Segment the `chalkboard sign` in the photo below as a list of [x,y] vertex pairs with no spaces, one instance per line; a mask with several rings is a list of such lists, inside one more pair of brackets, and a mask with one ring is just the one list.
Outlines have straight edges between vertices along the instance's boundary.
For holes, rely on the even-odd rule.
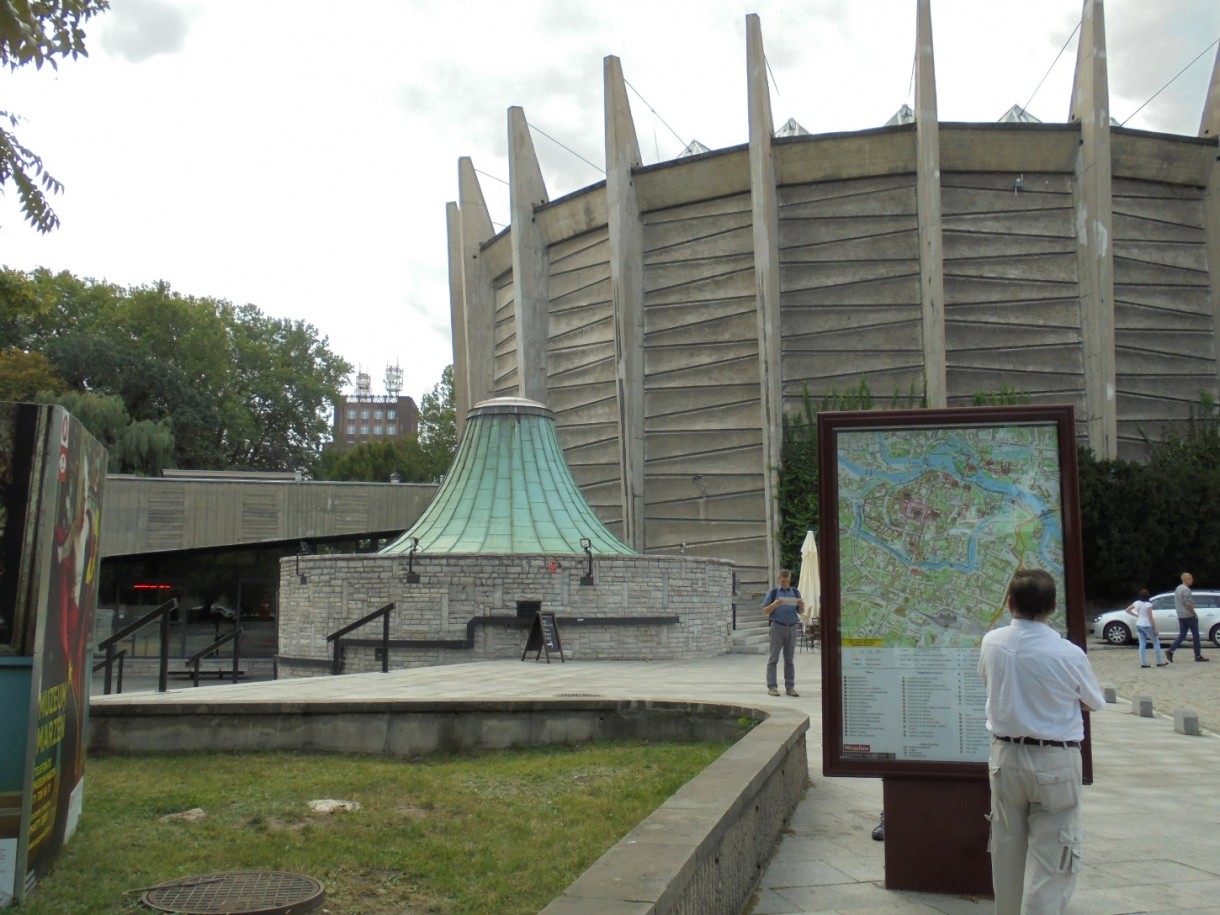
[[561,645],[558,628],[554,613],[550,612],[538,611],[535,616],[521,660],[524,661],[529,651],[535,650],[535,661],[545,652],[547,663],[550,663],[550,656],[552,651],[558,652],[562,664],[566,662]]

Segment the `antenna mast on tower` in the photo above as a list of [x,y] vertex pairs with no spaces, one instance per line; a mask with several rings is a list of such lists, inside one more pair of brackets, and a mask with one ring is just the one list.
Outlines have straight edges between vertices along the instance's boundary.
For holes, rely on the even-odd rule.
[[396,364],[387,365],[385,373],[385,387],[388,395],[392,398],[396,398],[400,395],[403,385],[403,371],[400,365]]

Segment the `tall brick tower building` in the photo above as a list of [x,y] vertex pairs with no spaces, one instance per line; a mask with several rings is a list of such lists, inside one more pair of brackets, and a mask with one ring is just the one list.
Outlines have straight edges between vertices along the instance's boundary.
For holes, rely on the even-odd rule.
[[358,373],[355,394],[336,399],[333,426],[335,444],[345,448],[369,442],[395,439],[417,434],[419,414],[417,406],[411,397],[401,395],[403,372],[397,364],[387,366],[385,374],[385,395],[372,394],[370,376],[366,371]]

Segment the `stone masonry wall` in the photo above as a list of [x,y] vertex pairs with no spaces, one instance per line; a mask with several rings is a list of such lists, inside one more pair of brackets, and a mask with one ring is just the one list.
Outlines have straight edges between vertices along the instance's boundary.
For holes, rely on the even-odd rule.
[[[326,636],[391,602],[396,605],[390,615],[391,669],[522,657],[534,614],[518,615],[518,601],[540,601],[542,610],[555,613],[564,658],[576,660],[654,660],[692,658],[727,653],[731,636],[732,564],[718,560],[669,556],[593,557],[593,585],[580,585],[588,560],[583,556],[514,555],[510,556],[458,555],[430,556],[422,553],[414,557],[355,554],[288,558],[281,561],[279,624],[279,677],[309,676],[327,672],[333,649]],[[382,665],[375,647],[350,645],[345,648],[343,672],[379,671]],[[380,640],[383,626],[379,617],[347,637]],[[421,578],[416,584],[408,581],[410,566]]]

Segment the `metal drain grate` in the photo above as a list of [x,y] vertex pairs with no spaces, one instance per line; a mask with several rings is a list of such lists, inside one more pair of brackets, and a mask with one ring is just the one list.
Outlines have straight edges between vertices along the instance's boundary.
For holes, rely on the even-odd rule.
[[325,902],[324,886],[318,881],[305,875],[270,871],[235,871],[192,876],[161,884],[146,891],[142,898],[144,904],[159,911],[181,915],[283,915],[310,912]]
[[590,693],[558,693],[555,698],[603,698],[602,695]]

